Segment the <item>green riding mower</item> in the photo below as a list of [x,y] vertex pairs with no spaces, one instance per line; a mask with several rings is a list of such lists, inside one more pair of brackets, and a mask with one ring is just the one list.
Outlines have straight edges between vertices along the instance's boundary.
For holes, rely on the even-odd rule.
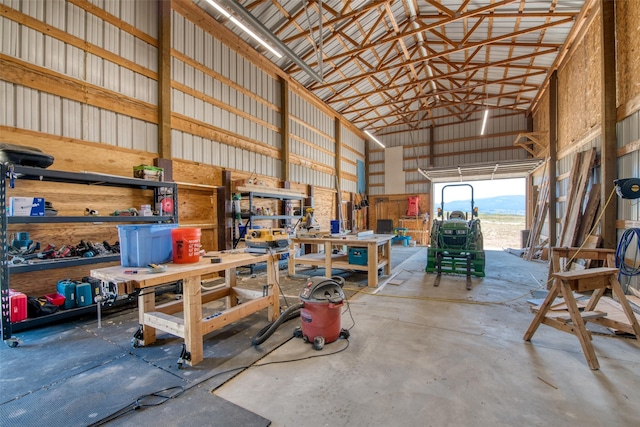
[[[434,286],[438,286],[442,273],[467,274],[467,289],[471,290],[471,275],[485,277],[485,256],[483,248],[483,237],[480,222],[478,218],[478,208],[474,206],[473,187],[469,184],[453,184],[442,187],[442,199],[441,206],[437,211],[437,216],[434,220],[431,231],[426,272],[437,272],[437,277]],[[448,214],[447,219],[444,218],[444,192],[447,187],[468,186],[471,190],[471,212],[453,211]]]

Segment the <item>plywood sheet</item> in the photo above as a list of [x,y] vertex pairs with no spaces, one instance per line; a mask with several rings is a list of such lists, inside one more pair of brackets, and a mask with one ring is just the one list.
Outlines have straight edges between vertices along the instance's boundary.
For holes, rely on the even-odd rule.
[[638,28],[640,28],[640,2],[636,1],[618,1],[616,4],[616,24],[617,28],[616,35],[617,73],[618,101],[618,105],[622,105],[629,104],[640,97],[640,86],[638,83],[638,76],[640,76],[640,56],[638,48]]
[[601,25],[599,19],[594,19],[587,30],[583,39],[577,42],[568,60],[558,74],[558,150],[560,151],[569,147],[583,135],[587,134],[589,130],[601,122],[601,66],[600,62],[601,54],[600,43]]

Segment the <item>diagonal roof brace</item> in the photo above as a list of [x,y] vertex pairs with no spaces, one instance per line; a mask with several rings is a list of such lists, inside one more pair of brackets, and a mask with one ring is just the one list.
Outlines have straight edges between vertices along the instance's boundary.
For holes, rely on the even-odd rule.
[[298,56],[283,42],[275,35],[261,22],[238,2],[234,0],[217,0],[218,2],[248,23],[256,33],[280,49],[284,55],[292,61],[317,82],[322,83],[323,79],[305,62]]

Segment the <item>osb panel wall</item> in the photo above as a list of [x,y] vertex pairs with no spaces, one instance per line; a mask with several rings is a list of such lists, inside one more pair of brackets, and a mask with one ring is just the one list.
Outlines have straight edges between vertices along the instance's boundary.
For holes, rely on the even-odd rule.
[[[616,10],[617,76],[618,106],[624,106],[630,104],[626,111],[625,117],[640,108],[640,50],[638,41],[640,25],[640,2],[636,1],[616,1]],[[619,120],[624,117],[618,117]]]
[[333,219],[337,219],[336,212],[336,190],[325,188],[314,187],[314,218],[322,230],[330,230],[330,221]]
[[601,118],[601,89],[600,41],[601,25],[599,19],[594,19],[586,32],[584,37],[575,47],[568,60],[558,74],[558,151],[568,147],[585,135],[590,129],[600,123]]
[[550,100],[548,86],[544,93],[539,100],[538,105],[533,117],[534,125],[534,131],[539,132],[546,132],[540,139],[544,147],[541,147],[536,144],[533,145],[535,154],[538,155],[542,153],[549,145],[549,132],[550,126],[549,103]]

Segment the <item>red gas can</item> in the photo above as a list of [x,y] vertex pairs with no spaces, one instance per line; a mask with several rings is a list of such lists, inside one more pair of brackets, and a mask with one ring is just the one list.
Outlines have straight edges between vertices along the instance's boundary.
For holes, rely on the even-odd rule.
[[23,293],[11,289],[9,290],[10,306],[10,320],[12,323],[19,322],[27,318],[27,296]]

